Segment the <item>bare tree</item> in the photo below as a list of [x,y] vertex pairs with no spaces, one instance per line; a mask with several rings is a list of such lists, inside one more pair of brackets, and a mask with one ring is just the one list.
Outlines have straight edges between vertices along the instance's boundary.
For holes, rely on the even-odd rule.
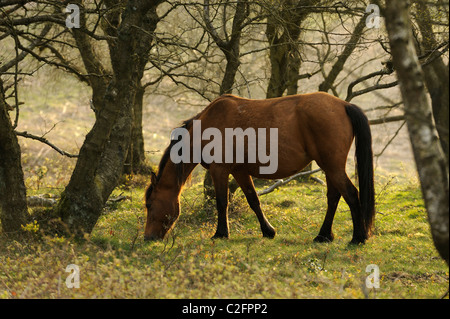
[[446,23],[440,19],[433,19],[433,16],[443,16],[439,14],[441,6],[437,3],[434,8],[422,0],[416,1],[416,21],[422,37],[419,41],[419,53],[427,65],[423,67],[425,83],[431,98],[433,114],[442,147],[448,163],[449,157],[449,65],[444,63],[442,56],[443,50],[448,50],[449,46],[448,39],[448,27],[444,38],[438,40],[437,33],[433,29],[433,21]]
[[29,219],[26,200],[26,190],[24,182],[24,177],[21,165],[21,152],[17,137],[14,132],[13,125],[10,118],[8,105],[5,100],[5,96],[4,92],[3,83],[0,77],[0,219],[2,228],[4,233],[17,233],[21,231],[21,226],[26,224]]
[[205,28],[221,51],[222,51],[226,59],[226,65],[220,89],[219,95],[226,93],[232,93],[236,73],[240,64],[240,41],[242,30],[247,24],[246,20],[250,12],[248,0],[237,0],[234,12],[232,23],[231,32],[227,32],[227,9],[230,5],[227,0],[223,5],[222,28],[224,32],[223,38],[221,38],[212,22],[210,15],[210,10],[211,4],[209,0],[204,0],[204,13],[203,17],[205,24]]
[[298,86],[299,74],[301,63],[301,47],[299,42],[299,38],[302,30],[301,25],[305,18],[314,11],[313,6],[321,1],[312,0],[302,1],[282,1],[274,4],[265,9],[271,11],[268,15],[265,32],[269,43],[270,76],[266,93],[266,97],[269,98],[282,96],[287,89],[287,95],[297,94]]
[[431,227],[432,236],[436,247],[441,256],[448,264],[449,260],[449,182],[448,163],[441,147],[433,118],[432,111],[427,98],[424,74],[418,59],[414,43],[410,18],[409,3],[401,0],[388,0],[386,4],[386,24],[389,35],[394,67],[397,73],[404,102],[406,120],[409,132],[428,216]]
[[[81,147],[78,160],[69,183],[64,191],[56,209],[56,213],[69,228],[71,232],[81,237],[85,232],[90,233],[95,225],[104,205],[112,191],[116,186],[122,170],[130,143],[133,119],[133,109],[136,92],[139,88],[152,38],[152,32],[156,27],[157,19],[156,8],[162,1],[150,1],[129,0],[125,4],[120,21],[109,21],[115,29],[115,35],[108,40],[110,59],[112,70],[112,78],[102,77],[102,67],[92,53],[90,39],[86,37],[87,33],[82,30],[74,30],[73,34],[86,68],[89,73],[92,85],[100,77],[104,81],[93,85],[93,97],[98,94],[102,99],[93,102],[97,114],[95,124]],[[94,87],[98,84],[100,93]]]
[[346,62],[357,46],[360,39],[366,26],[366,17],[364,14],[356,25],[350,38],[347,43],[346,43],[342,52],[337,58],[330,71],[325,77],[323,81],[319,86],[319,91],[327,92],[331,89],[334,89],[334,84],[338,76],[343,69]]
[[[61,198],[53,213],[66,224],[69,231],[79,237],[91,232],[109,196],[118,183],[131,141],[136,96],[141,97],[141,81],[154,36],[153,32],[159,20],[155,10],[163,1],[147,1],[133,0],[116,2],[106,1],[100,3],[76,0],[71,3],[77,5],[80,10],[80,26],[70,30],[66,27],[64,10],[66,3],[41,1],[10,1],[5,5],[9,6],[0,19],[0,27],[12,29],[17,48],[27,53],[40,62],[54,66],[76,75],[80,80],[88,84],[92,90],[92,108],[96,115],[95,123],[81,147],[76,164],[69,183],[62,194]],[[39,43],[32,48],[33,40],[28,48],[20,44],[19,37],[26,39],[36,32],[40,32],[42,23],[54,26],[56,35],[48,38],[38,37]],[[64,47],[75,48],[81,59],[82,63],[75,63],[64,55]],[[46,54],[33,51],[34,47],[45,50]],[[23,11],[32,12],[23,17]],[[16,54],[17,61],[22,54]]]
[[[216,12],[222,8],[222,19],[214,19],[221,22],[220,30],[221,28],[223,35],[219,35],[218,31],[219,27],[214,24],[211,15],[211,9],[215,9],[213,5],[209,0],[204,0],[203,9],[203,26],[225,57],[226,64],[219,91],[219,95],[228,94],[232,94],[235,81],[236,74],[240,65],[240,49],[241,45],[240,40],[243,29],[249,24],[248,18],[250,13],[250,3],[246,0],[237,0],[234,6],[230,0],[216,4]],[[206,198],[214,198],[215,194],[211,177],[209,171],[206,171],[204,179],[204,193]],[[229,17],[229,9],[232,8],[232,13],[231,31],[227,28]],[[237,184],[233,181],[233,190],[237,189]]]
[[[12,40],[9,45],[14,50],[14,55],[0,62],[0,219],[3,232],[7,234],[21,234],[22,228],[30,219],[28,212],[26,198],[26,190],[21,162],[21,151],[15,130],[18,124],[20,108],[19,91],[19,82],[26,76],[33,74],[34,70],[24,71],[21,65],[22,61],[28,56],[30,51],[42,44],[43,40],[51,28],[49,24],[44,25],[35,36],[28,36],[21,39],[22,32],[16,28],[14,22],[10,19],[9,14],[19,9],[18,5],[14,3],[0,3],[0,39],[0,45],[8,47],[8,40]],[[6,100],[12,100],[13,104],[9,105]],[[10,111],[13,117],[10,116]]]

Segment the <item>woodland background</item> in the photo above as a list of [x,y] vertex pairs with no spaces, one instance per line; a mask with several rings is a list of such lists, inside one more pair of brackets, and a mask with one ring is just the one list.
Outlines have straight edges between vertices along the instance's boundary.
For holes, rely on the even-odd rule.
[[[148,182],[148,173],[155,168],[168,142],[171,130],[183,120],[196,114],[217,96],[227,93],[258,99],[292,94],[324,91],[361,106],[371,121],[380,212],[405,206],[394,224],[409,216],[421,216],[420,230],[413,232],[405,225],[380,224],[377,235],[391,231],[400,238],[427,238],[423,252],[435,246],[448,266],[448,37],[449,9],[447,1],[339,1],[309,0],[207,1],[35,1],[1,0],[0,7],[0,211],[5,263],[18,250],[21,256],[27,252],[50,259],[75,244],[65,237],[85,238],[86,231],[96,245],[87,249],[123,260],[107,249],[143,254],[149,249],[142,241],[143,209],[143,190]],[[177,227],[207,227],[214,219],[214,211],[204,193],[208,194],[208,180],[202,169],[198,167],[186,192],[187,215]],[[267,208],[289,212],[296,205],[324,200],[323,187],[314,180],[298,180],[267,196]],[[193,265],[197,265],[210,244],[192,239],[195,233],[188,233],[183,240],[174,235],[172,246],[167,242],[154,245],[148,258],[159,262],[164,275],[185,251],[195,251]],[[339,245],[335,248],[314,248],[301,258],[301,264],[321,278],[329,251],[361,254]],[[22,284],[18,274],[2,275],[6,298],[23,291],[21,297],[34,296]],[[37,254],[37,242],[28,246],[15,236],[47,238],[50,249]],[[337,274],[326,284],[334,289],[325,295],[345,290],[340,280],[345,277],[338,269],[343,261],[335,260]],[[75,22],[65,10],[70,3],[80,9],[80,28],[69,28],[66,21]],[[448,268],[429,258],[441,283],[448,283]],[[248,264],[254,242],[250,240],[235,249]],[[406,270],[408,280],[429,280],[429,275]],[[409,260],[408,248],[392,248],[392,254]],[[126,212],[131,213],[120,226],[121,232],[111,226]],[[387,249],[389,238],[378,246],[364,248],[365,252]],[[253,222],[238,223],[239,237],[249,235],[243,230]],[[304,198],[305,187],[319,193],[317,198]],[[351,284],[355,291],[344,297],[369,296]],[[404,279],[395,266],[387,278]],[[244,211],[237,191],[236,217]],[[74,256],[83,264],[83,248],[78,247]],[[349,156],[348,175],[354,174],[353,157]],[[312,221],[302,241],[304,245],[316,221]],[[287,222],[281,214],[283,224],[302,223],[296,217]],[[44,271],[43,282],[57,280]],[[260,265],[268,256],[258,256],[254,265]],[[59,296],[56,292],[44,290],[43,296]],[[276,274],[284,289],[290,286]],[[227,256],[222,263],[236,266]],[[289,231],[284,241],[295,241]],[[275,242],[268,251],[272,253],[280,242]],[[294,267],[299,261],[293,257],[289,261]],[[324,283],[317,279],[311,289]],[[401,290],[401,296],[415,296]],[[226,243],[220,243],[221,249],[227,251]],[[217,296],[208,290],[205,296]],[[256,277],[260,272],[250,267]],[[312,294],[309,289],[298,294]],[[394,198],[386,196],[392,190]]]

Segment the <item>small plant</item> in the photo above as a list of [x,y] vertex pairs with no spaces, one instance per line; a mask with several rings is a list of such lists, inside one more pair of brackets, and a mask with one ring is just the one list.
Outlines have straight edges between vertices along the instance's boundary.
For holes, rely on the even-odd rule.
[[[378,210],[384,213],[377,215],[375,235],[363,246],[348,246],[352,228],[350,213],[342,204],[336,216],[336,238],[331,244],[314,244],[311,239],[317,234],[324,215],[324,205],[317,205],[318,199],[326,196],[321,185],[293,183],[278,192],[269,194],[261,200],[269,219],[280,232],[272,241],[260,235],[258,219],[247,205],[244,195],[239,190],[230,206],[229,213],[231,235],[228,240],[210,240],[217,224],[216,208],[209,217],[204,210],[203,184],[199,182],[187,187],[181,198],[182,209],[179,220],[163,241],[144,242],[145,207],[143,201],[146,185],[133,189],[135,200],[119,201],[102,216],[88,239],[82,242],[73,241],[70,237],[62,237],[65,227],[49,208],[32,209],[33,220],[23,226],[24,240],[13,240],[0,236],[0,298],[288,298],[439,298],[448,290],[448,268],[434,249],[418,182],[414,184],[400,182],[377,184],[382,193],[378,198]],[[369,274],[366,266],[375,263],[380,269],[380,289],[370,292],[360,288]],[[80,290],[66,287],[65,282],[70,274],[64,270],[71,264],[79,266]],[[120,194],[129,198],[131,190],[121,190]],[[279,203],[288,203],[295,198],[295,204],[288,207]]]
[[303,263],[303,264],[307,266],[307,271],[311,273],[325,272],[328,271],[324,269],[324,263],[318,259],[316,258],[309,258],[307,262]]
[[37,179],[36,184],[38,191],[42,183],[42,181],[46,175],[48,171],[48,168],[45,166],[41,166],[37,168],[36,173]]
[[33,233],[31,234],[36,234],[39,230],[39,226],[36,220],[34,220],[34,221],[25,225],[21,225],[22,229],[26,232]]
[[43,182],[43,180],[46,176],[48,172],[48,170],[47,166],[43,165],[42,166],[38,166],[31,170],[30,172],[32,175],[26,179],[26,182],[30,184],[29,188],[30,187],[31,187],[34,183],[37,190],[39,190],[40,189]]

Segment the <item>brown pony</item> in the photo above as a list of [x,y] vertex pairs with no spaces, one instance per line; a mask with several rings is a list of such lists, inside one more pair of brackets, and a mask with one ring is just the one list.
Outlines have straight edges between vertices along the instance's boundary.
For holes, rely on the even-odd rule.
[[[214,128],[224,134],[227,128],[255,128],[276,128],[278,133],[278,167],[274,173],[262,174],[260,168],[267,165],[258,160],[249,162],[250,148],[244,150],[244,160],[227,163],[223,159],[207,163],[202,159],[200,164],[209,170],[214,184],[218,214],[217,230],[213,238],[227,238],[229,234],[227,210],[228,204],[228,179],[230,174],[234,177],[244,193],[249,204],[259,220],[263,236],[273,238],[276,232],[273,226],[269,223],[261,209],[259,200],[251,177],[270,179],[286,178],[298,172],[314,160],[326,174],[328,207],[324,222],[317,237],[313,241],[324,242],[333,241],[332,224],[338,203],[342,195],[350,208],[353,224],[353,235],[351,243],[363,243],[369,238],[375,212],[374,194],[372,140],[368,120],[360,108],[326,93],[320,92],[262,100],[252,100],[230,95],[223,95],[215,100],[199,114],[183,123],[182,128],[189,132],[190,149],[185,150],[191,160],[175,164],[171,159],[171,150],[181,139],[173,139],[166,150],[159,165],[158,175],[152,174],[151,183],[146,192],[147,222],[145,228],[145,240],[162,239],[173,226],[180,213],[179,197],[183,186],[198,162],[193,161],[193,142],[204,148],[208,141],[198,140],[199,134],[193,134],[193,120],[201,120],[201,129]],[[356,162],[360,192],[356,188],[348,177],[345,170],[347,157],[354,138],[356,142]],[[177,152],[181,156],[182,150],[178,148]],[[267,146],[271,142],[267,137]]]

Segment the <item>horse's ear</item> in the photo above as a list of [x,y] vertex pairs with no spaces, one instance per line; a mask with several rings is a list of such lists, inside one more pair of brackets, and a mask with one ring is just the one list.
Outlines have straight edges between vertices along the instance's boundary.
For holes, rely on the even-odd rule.
[[151,175],[151,184],[154,185],[155,185],[157,180],[156,175],[152,170]]

